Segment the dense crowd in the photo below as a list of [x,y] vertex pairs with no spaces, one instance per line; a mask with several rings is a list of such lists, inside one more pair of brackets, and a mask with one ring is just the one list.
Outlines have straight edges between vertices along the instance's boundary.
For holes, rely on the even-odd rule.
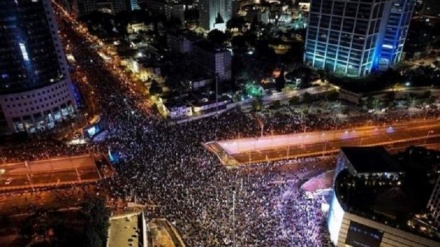
[[[70,39],[75,45],[73,49],[78,65],[89,75],[89,83],[93,86],[97,102],[103,117],[108,124],[108,131],[106,139],[100,142],[91,142],[81,145],[69,145],[47,138],[37,139],[11,147],[2,147],[2,158],[13,160],[33,160],[56,156],[75,155],[89,152],[96,153],[105,153],[109,150],[120,155],[121,159],[116,165],[117,175],[101,183],[111,189],[113,198],[123,197],[128,194],[135,195],[138,202],[158,206],[159,210],[149,211],[148,216],[152,217],[156,216],[165,217],[176,225],[188,246],[197,247],[231,246],[234,241],[240,246],[315,246],[329,246],[328,235],[324,227],[325,221],[321,211],[321,198],[307,198],[298,188],[302,180],[301,173],[312,169],[307,161],[280,161],[269,164],[258,164],[254,167],[230,170],[222,166],[216,156],[206,151],[201,144],[208,141],[242,137],[259,136],[260,127],[255,120],[255,116],[236,110],[232,110],[217,116],[179,124],[173,124],[155,115],[145,104],[144,96],[131,87],[130,83],[120,81],[114,74],[104,72],[106,65],[87,44],[81,43],[81,38],[70,32]],[[313,114],[289,114],[289,118],[282,114],[278,114],[270,118],[265,118],[265,134],[287,133],[346,127],[362,120],[350,121],[329,121],[333,116],[324,117]],[[288,179],[282,176],[277,167],[287,165],[296,166],[299,173]],[[381,116],[377,121],[396,121]],[[282,183],[273,183],[281,179]]]

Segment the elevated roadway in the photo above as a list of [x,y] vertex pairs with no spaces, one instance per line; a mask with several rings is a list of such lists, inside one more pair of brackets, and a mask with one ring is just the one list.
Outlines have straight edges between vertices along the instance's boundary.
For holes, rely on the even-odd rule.
[[0,191],[22,190],[35,189],[41,187],[46,187],[68,185],[78,183],[85,183],[94,182],[102,178],[101,174],[97,167],[93,156],[89,155],[81,155],[83,156],[60,157],[44,160],[28,161],[15,163],[3,164],[0,165]]
[[436,119],[420,119],[391,125],[373,126],[364,126],[355,128],[339,130],[309,132],[284,135],[277,135],[229,140],[205,143],[204,145],[207,149],[216,154],[224,165],[232,166],[288,159],[332,154],[338,152],[340,147],[349,146],[369,146],[382,145],[394,148],[400,145],[403,148],[409,145],[425,145],[440,138],[440,121]]

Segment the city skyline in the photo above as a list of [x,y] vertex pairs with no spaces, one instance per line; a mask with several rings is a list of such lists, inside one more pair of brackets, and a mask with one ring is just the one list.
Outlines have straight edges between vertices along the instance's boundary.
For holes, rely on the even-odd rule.
[[[0,123],[11,117],[13,125],[9,132],[0,130],[0,246],[78,247],[205,246],[335,247],[354,246],[437,247],[440,240],[438,229],[440,174],[440,18],[420,15],[422,1],[417,1],[417,15],[412,16],[413,2],[408,0],[340,0],[306,2],[290,1],[231,1],[231,15],[227,18],[217,10],[207,15],[214,22],[203,28],[202,1],[166,0],[138,1],[140,9],[131,12],[132,0],[98,0],[105,5],[90,5],[90,13],[75,11],[77,1],[57,0],[11,0],[0,7],[0,35],[5,46],[0,49],[0,74],[16,75],[20,80],[0,81],[17,85],[18,91],[0,93]],[[346,55],[344,75],[329,69],[313,67],[302,60],[311,42],[325,50],[307,53],[315,57],[326,52]],[[357,58],[366,60],[360,67],[369,75],[360,77],[354,69]],[[128,3],[126,12],[111,6],[115,1]],[[317,2],[329,9],[312,7]],[[404,45],[408,29],[411,36]],[[399,66],[389,66],[399,61]]]

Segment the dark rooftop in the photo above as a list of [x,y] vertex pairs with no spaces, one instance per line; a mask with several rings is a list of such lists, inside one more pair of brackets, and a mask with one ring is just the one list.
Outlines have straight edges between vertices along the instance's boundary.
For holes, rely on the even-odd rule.
[[384,147],[380,146],[375,146],[373,147],[342,147],[341,149],[351,163],[355,170],[359,173],[377,173],[394,172],[398,172],[402,171],[402,169],[395,159],[390,156],[390,154],[386,151]]
[[223,52],[227,50],[226,47],[225,47],[221,45],[217,45],[210,42],[206,40],[205,40],[198,42],[195,44],[196,46],[201,48],[202,49],[210,52],[215,53]]
[[[341,170],[336,176],[334,183],[335,194],[344,209],[348,212],[410,232],[436,241],[440,241],[440,235],[436,235],[438,231],[431,223],[431,217],[426,207],[435,184],[430,181],[438,178],[436,171],[440,165],[439,161],[440,151],[430,150],[420,147],[409,147],[405,151],[393,156],[389,155],[383,147],[375,147],[344,147],[340,150],[349,160],[358,173],[370,173],[403,172],[405,176],[397,176],[378,174],[367,176],[357,176],[346,169]],[[422,221],[418,218],[423,216],[426,220]],[[421,165],[424,161],[426,165]]]

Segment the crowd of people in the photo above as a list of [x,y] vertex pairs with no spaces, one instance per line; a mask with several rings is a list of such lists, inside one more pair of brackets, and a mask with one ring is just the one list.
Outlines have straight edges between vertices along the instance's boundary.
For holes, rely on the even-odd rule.
[[[146,107],[144,96],[131,87],[130,83],[122,82],[115,74],[106,72],[106,64],[100,60],[93,49],[71,30],[65,25],[61,32],[70,33],[69,38],[74,45],[72,50],[79,66],[88,76],[90,85],[94,88],[96,100],[102,116],[108,124],[108,133],[105,140],[78,145],[67,145],[49,138],[41,138],[9,147],[3,147],[1,155],[5,161],[43,159],[48,157],[72,155],[87,153],[106,153],[110,150],[122,157],[115,167],[118,173],[110,179],[101,182],[101,186],[111,188],[111,198],[123,198],[127,195],[135,195],[137,202],[159,209],[146,211],[149,217],[164,217],[174,223],[188,246],[197,247],[231,246],[235,242],[237,246],[312,246],[317,247],[330,245],[328,234],[325,229],[325,217],[321,211],[322,198],[309,198],[297,188],[302,180],[299,175],[279,183],[274,183],[280,173],[276,172],[276,166],[297,166],[299,172],[313,169],[307,161],[280,161],[269,164],[257,164],[252,167],[237,169],[227,169],[221,165],[216,156],[208,152],[201,144],[210,141],[260,135],[260,127],[253,117],[238,110],[233,110],[211,117],[175,125],[157,116],[150,108]],[[315,114],[296,115],[293,120],[287,120],[282,115],[267,119],[265,133],[277,134],[322,129],[343,128],[355,121],[331,122]],[[392,121],[386,117],[377,121]]]

